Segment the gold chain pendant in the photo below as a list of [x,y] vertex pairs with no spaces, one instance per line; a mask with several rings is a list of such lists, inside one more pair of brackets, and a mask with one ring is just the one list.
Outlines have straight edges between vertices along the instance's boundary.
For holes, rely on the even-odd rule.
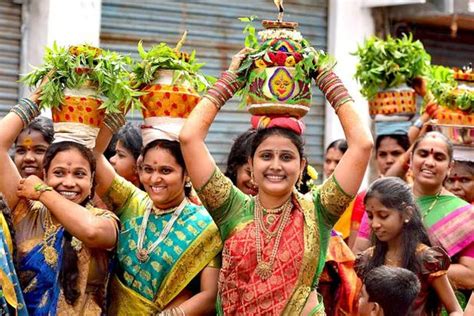
[[259,262],[256,268],[256,272],[262,280],[266,280],[271,276],[273,272],[272,270],[273,270],[269,263],[265,262],[266,261],[262,261],[260,262]]
[[146,262],[148,260],[149,256],[149,254],[147,250],[145,249],[138,249],[136,253],[137,258],[142,262]]
[[43,253],[45,260],[48,265],[53,266],[57,264],[58,256],[56,249],[52,246],[48,245],[44,245],[43,249]]

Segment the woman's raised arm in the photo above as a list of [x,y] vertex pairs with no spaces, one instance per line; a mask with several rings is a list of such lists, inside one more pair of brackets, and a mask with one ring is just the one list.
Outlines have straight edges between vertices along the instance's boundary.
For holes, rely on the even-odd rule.
[[38,101],[39,93],[39,89],[28,99],[21,99],[19,104],[15,105],[12,109],[0,122],[0,161],[3,163],[0,163],[0,192],[2,192],[10,209],[14,210],[17,204],[19,199],[16,194],[17,185],[21,177],[19,171],[10,157],[8,152],[18,136],[21,132],[35,117],[39,115],[39,110],[36,102]]
[[203,97],[196,107],[191,113],[184,125],[179,137],[182,151],[186,164],[187,171],[195,188],[200,188],[210,179],[215,168],[215,163],[204,142],[210,127],[216,116],[219,110],[223,105],[240,87],[237,81],[237,77],[234,72],[238,69],[242,61],[245,57],[249,49],[244,49],[234,56],[228,71],[224,73],[217,83],[209,90],[207,95]]
[[340,79],[330,70],[321,69],[315,79],[316,83],[335,110],[343,129],[348,144],[348,148],[336,168],[333,174],[341,187],[347,194],[354,195],[357,193],[363,178],[371,155],[371,151],[373,147],[373,141],[367,125],[362,120],[352,100]]

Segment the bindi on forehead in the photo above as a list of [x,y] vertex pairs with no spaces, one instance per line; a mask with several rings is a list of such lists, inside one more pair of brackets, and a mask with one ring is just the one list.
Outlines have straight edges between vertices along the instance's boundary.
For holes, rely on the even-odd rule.
[[21,146],[29,148],[32,146],[33,142],[32,138],[29,136],[28,136],[24,138],[21,144]]

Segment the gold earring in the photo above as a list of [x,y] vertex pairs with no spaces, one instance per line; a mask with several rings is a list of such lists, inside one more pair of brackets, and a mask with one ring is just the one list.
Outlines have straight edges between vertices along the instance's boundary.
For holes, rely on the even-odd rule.
[[297,182],[296,187],[297,187],[298,191],[300,190],[303,183],[303,171],[301,171],[300,174],[299,178]]

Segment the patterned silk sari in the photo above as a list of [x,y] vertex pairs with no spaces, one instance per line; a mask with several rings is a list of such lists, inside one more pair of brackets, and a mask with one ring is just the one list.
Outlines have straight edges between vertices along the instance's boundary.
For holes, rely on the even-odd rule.
[[[142,315],[155,314],[161,311],[186,288],[189,283],[206,267],[219,267],[215,260],[222,248],[222,244],[217,227],[203,206],[187,203],[168,234],[145,262],[141,262],[137,256],[137,240],[145,211],[151,208],[152,203],[147,194],[122,178],[117,176],[114,180],[103,200],[114,209],[121,220],[122,225],[117,250],[117,261],[112,282],[109,314],[117,315],[138,314]],[[145,233],[143,247],[148,248],[158,237],[171,218],[173,214],[156,215],[151,211]]]
[[1,289],[0,300],[0,311],[1,315],[18,315],[23,316],[28,314],[21,289],[18,280],[11,254],[13,249],[12,241],[8,227],[2,212],[0,210],[0,285]]
[[[218,306],[218,314],[231,315],[235,314],[244,315],[267,314],[275,315],[282,314],[295,315],[301,313],[310,294],[316,287],[324,264],[331,228],[351,201],[351,197],[343,192],[333,176],[318,189],[303,196],[295,192],[292,198],[294,207],[291,212],[289,223],[284,229],[273,268],[273,274],[266,280],[262,280],[256,272],[257,263],[256,246],[256,229],[254,219],[254,198],[244,194],[216,168],[212,177],[198,192],[199,197],[218,224],[222,238],[225,242],[222,258],[222,267],[219,279]],[[275,241],[274,238],[262,247],[262,258],[269,258]],[[270,229],[274,231],[277,220]]]
[[[18,271],[28,312],[32,315],[101,315],[104,302],[104,294],[107,276],[108,251],[100,249],[90,249],[74,238],[75,246],[78,259],[77,263],[78,271],[77,288],[79,292],[79,296],[73,306],[67,303],[61,289],[59,280],[64,252],[64,228],[58,225],[50,230],[51,224],[49,211],[39,202],[21,200],[15,209],[14,214],[14,223],[17,234],[16,239],[19,254]],[[118,220],[116,216],[108,211],[94,208],[88,204],[87,209],[94,215]]]

